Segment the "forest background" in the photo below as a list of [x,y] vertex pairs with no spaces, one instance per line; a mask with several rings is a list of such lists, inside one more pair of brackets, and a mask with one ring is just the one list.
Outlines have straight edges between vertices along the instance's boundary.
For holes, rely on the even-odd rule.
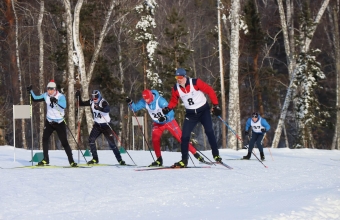
[[[157,89],[168,101],[171,93],[171,88],[175,83],[174,72],[177,67],[185,68],[189,77],[202,79],[213,87],[219,98],[223,121],[213,115],[214,132],[221,148],[241,149],[248,140],[245,136],[241,142],[238,137],[242,137],[246,121],[255,110],[270,123],[272,129],[267,132],[265,146],[272,147],[339,149],[340,140],[339,89],[340,57],[339,38],[339,0],[190,0],[148,0],[144,1],[134,0],[1,0],[0,5],[0,93],[0,145],[13,145],[14,131],[16,135],[16,147],[30,149],[33,143],[34,149],[42,149],[41,143],[46,103],[32,103],[32,125],[28,119],[16,120],[16,130],[13,131],[13,105],[31,105],[31,101],[26,87],[32,84],[35,94],[43,94],[50,79],[55,79],[59,89],[67,98],[68,105],[65,118],[69,133],[68,138],[72,149],[88,149],[87,138],[93,122],[90,108],[78,108],[74,92],[81,89],[83,101],[89,99],[92,89],[99,89],[110,104],[113,129],[117,136],[118,145],[130,149],[142,149],[143,136],[138,128],[132,129],[132,117],[144,116],[145,129],[143,133],[151,149],[151,121],[145,111],[131,112],[125,102],[125,97],[129,96],[135,101],[139,100],[144,89]],[[194,129],[192,140],[198,149],[210,149],[201,124]],[[162,138],[162,150],[178,150],[180,146],[166,131]],[[181,104],[175,110],[177,121],[182,124],[185,110]],[[61,149],[58,137],[51,139],[51,149]],[[97,143],[98,149],[107,149],[106,142],[98,138]],[[134,135],[135,145],[131,146]]]

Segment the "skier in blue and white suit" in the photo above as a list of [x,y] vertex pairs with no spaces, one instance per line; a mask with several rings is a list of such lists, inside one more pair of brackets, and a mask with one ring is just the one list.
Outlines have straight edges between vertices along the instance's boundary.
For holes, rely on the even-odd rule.
[[73,159],[71,147],[69,145],[67,138],[66,129],[66,125],[64,119],[66,104],[66,99],[64,95],[58,92],[56,88],[56,83],[52,79],[47,86],[47,92],[37,96],[32,90],[32,85],[28,86],[27,89],[31,96],[33,101],[38,102],[45,101],[47,105],[47,110],[45,124],[43,134],[43,152],[44,156],[43,160],[37,164],[41,166],[49,164],[48,146],[49,142],[49,138],[55,129],[67,155],[69,162],[71,166],[77,166]]
[[[181,142],[182,132],[177,122],[174,117],[174,111],[172,110],[167,113],[168,114],[163,114],[162,109],[163,108],[168,106],[168,102],[161,96],[159,95],[158,91],[154,90],[150,90],[146,89],[142,93],[143,98],[136,103],[135,103],[127,96],[126,101],[131,109],[136,112],[142,109],[146,109],[153,121],[152,136],[152,141],[157,160],[149,166],[162,166],[163,162],[161,154],[161,138],[163,131],[167,130],[175,137],[177,141]],[[204,161],[204,158],[197,153],[195,149],[190,142],[188,145],[190,151],[195,157],[197,159],[202,162]]]
[[244,156],[243,159],[245,159],[250,160],[252,150],[254,147],[255,142],[259,150],[261,156],[261,160],[265,160],[264,154],[263,151],[263,146],[262,144],[265,133],[270,129],[270,126],[267,121],[263,118],[256,112],[252,113],[252,118],[248,118],[245,128],[245,135],[249,135],[248,131],[251,126],[252,130],[252,135],[249,144],[248,152],[247,156]]

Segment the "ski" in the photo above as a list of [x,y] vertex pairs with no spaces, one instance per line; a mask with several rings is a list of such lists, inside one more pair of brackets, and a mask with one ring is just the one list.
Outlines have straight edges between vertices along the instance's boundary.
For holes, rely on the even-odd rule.
[[10,169],[24,168],[33,169],[47,169],[62,168],[92,168],[89,166],[78,166],[74,167],[70,166],[65,166],[49,165],[40,166],[36,165],[32,165],[34,166],[23,166],[19,167],[7,168]]
[[123,167],[129,167],[131,166],[136,167],[137,165],[128,164],[124,165],[116,164],[78,164],[81,166],[88,166],[93,167],[108,166]]
[[218,164],[223,166],[229,169],[234,169],[232,167],[222,162],[205,162],[210,164],[208,165],[211,165]]
[[195,168],[211,168],[211,166],[205,166],[191,167],[187,167],[183,168],[179,167],[165,166],[161,167],[147,167],[143,168],[135,169],[135,171],[145,171],[160,170],[176,170],[180,169]]

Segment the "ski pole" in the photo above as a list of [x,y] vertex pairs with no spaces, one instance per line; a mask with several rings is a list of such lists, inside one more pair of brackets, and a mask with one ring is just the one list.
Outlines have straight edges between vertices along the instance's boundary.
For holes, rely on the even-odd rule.
[[[274,161],[272,154],[270,150],[270,148],[266,148],[269,150],[272,160]],[[266,135],[266,132],[264,135],[263,141]]]
[[[247,135],[248,139],[248,145],[246,146],[249,146],[250,141],[250,137],[251,136]],[[254,148],[253,148],[252,152],[255,156],[256,154]]]
[[[223,120],[221,116],[218,116],[219,119],[227,126],[230,131],[232,131],[232,132],[236,137],[236,138],[242,142],[243,145],[243,141],[242,140],[230,126]],[[255,157],[256,157],[259,162],[263,164],[265,168],[269,168],[265,165],[264,165],[262,161],[252,152]],[[245,148],[249,149],[248,147]]]
[[32,167],[33,165],[33,144],[34,146],[33,137],[33,116],[32,105],[32,101],[31,94],[29,94],[30,100],[30,108],[31,124],[31,130],[32,142],[31,151],[31,155]]
[[56,104],[58,112],[59,112],[65,124],[74,140],[78,148],[78,151],[80,151],[86,163],[87,163],[87,161],[81,149],[80,148],[80,147],[74,136],[67,123],[60,110],[59,111],[59,106],[60,105]]
[[[119,138],[112,128],[109,124],[105,118],[106,117],[103,117],[106,122],[107,126],[108,125],[112,132],[115,136],[117,140],[120,144],[121,146],[122,144]],[[126,149],[125,150],[126,152],[134,164],[137,165],[132,158]]]
[[143,137],[144,141],[145,142],[147,146],[154,161],[155,163],[155,160],[152,154],[151,150],[147,141],[145,137],[144,133],[137,117],[133,109],[132,108],[131,104],[127,104],[129,105],[129,109],[133,112],[135,118],[138,124],[138,128],[139,127]]

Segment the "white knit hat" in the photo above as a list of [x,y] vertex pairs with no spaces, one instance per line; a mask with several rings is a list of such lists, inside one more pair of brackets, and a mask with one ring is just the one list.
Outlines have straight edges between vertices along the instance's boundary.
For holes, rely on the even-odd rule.
[[54,80],[51,80],[47,85],[48,88],[56,88],[56,82],[55,84]]

